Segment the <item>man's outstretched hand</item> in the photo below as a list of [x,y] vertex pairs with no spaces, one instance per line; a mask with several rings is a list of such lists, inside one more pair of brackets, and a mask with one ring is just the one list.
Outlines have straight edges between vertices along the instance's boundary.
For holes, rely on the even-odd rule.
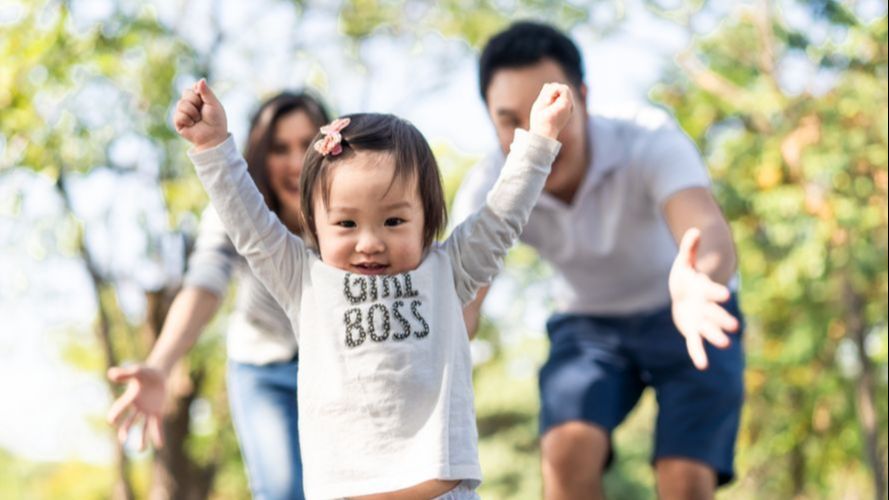
[[680,243],[678,254],[672,266],[669,277],[669,289],[672,301],[672,317],[677,328],[685,338],[688,352],[694,364],[700,371],[708,368],[708,361],[704,345],[704,340],[721,349],[727,348],[732,341],[725,332],[737,332],[739,325],[738,320],[724,309],[720,304],[730,299],[730,290],[725,286],[713,281],[704,273],[697,270],[697,253],[702,233],[696,228],[691,228],[684,234]]

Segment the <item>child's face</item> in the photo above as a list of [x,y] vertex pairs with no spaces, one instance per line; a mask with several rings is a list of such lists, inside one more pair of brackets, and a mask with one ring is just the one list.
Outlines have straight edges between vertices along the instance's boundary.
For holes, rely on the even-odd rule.
[[319,192],[313,199],[318,244],[322,260],[333,267],[364,275],[392,275],[416,269],[420,263],[423,253],[424,214],[416,178],[393,179],[395,166],[392,156],[387,153],[361,151],[335,165],[329,176],[330,190],[329,203],[326,207]]

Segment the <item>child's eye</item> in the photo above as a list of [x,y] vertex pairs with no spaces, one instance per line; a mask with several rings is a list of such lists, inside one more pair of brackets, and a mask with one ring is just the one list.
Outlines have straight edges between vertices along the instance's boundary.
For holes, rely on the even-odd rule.
[[356,225],[354,221],[350,220],[344,220],[336,223],[336,225],[337,225],[344,228],[352,228],[356,227]]
[[385,221],[385,225],[388,226],[397,226],[402,224],[406,221],[404,219],[393,217],[394,218],[389,218]]

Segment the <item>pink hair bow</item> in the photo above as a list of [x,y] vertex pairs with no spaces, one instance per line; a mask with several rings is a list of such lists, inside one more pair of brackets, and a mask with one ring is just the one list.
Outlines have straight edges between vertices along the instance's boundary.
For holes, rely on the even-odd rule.
[[342,136],[340,132],[350,123],[350,118],[339,118],[327,125],[321,127],[320,131],[324,136],[314,143],[314,149],[321,154],[325,156],[329,155],[336,156],[342,152]]

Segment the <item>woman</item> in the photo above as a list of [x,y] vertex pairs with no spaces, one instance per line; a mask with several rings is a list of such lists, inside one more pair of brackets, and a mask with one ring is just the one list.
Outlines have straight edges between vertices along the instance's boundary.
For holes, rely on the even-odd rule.
[[[227,332],[228,371],[227,384],[232,416],[246,466],[253,496],[258,499],[303,499],[302,474],[297,427],[296,385],[298,360],[296,338],[289,322],[278,304],[252,274],[243,259],[235,251],[214,211],[208,208],[204,213],[194,251],[191,256],[183,287],[174,300],[157,343],[143,364],[110,368],[108,375],[113,382],[128,382],[127,390],[113,403],[108,416],[124,438],[133,422],[142,422],[157,447],[162,445],[162,410],[166,395],[165,383],[173,366],[191,348],[219,307],[234,268],[241,274],[237,300]],[[250,173],[263,195],[268,206],[291,231],[299,234],[300,224],[299,178],[306,150],[320,127],[329,121],[327,112],[318,100],[305,93],[296,94],[284,92],[266,101],[255,114],[251,124],[245,155]]]

